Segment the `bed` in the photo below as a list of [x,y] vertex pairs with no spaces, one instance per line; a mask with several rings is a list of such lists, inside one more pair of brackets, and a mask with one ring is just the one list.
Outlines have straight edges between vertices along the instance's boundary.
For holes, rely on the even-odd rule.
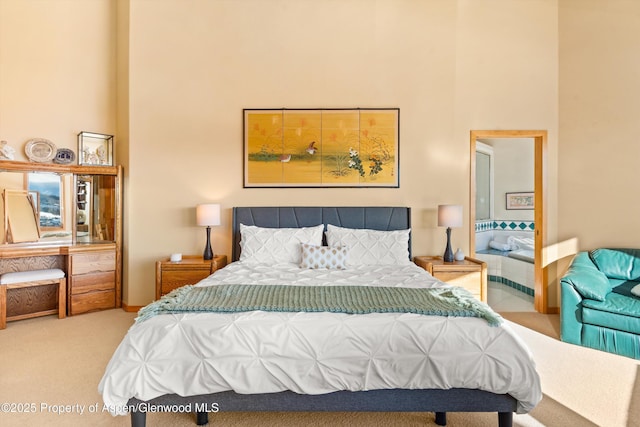
[[[196,412],[198,424],[207,424],[208,413],[222,411],[357,411],[436,412],[436,424],[446,425],[446,412],[498,412],[498,426],[511,426],[513,413],[527,413],[541,400],[541,386],[531,353],[505,322],[493,327],[485,318],[396,312],[301,312],[252,310],[240,312],[171,312],[155,315],[156,302],[143,309],[109,362],[99,386],[106,407],[114,416],[130,413],[132,426],[145,426],[146,411],[158,409]],[[195,285],[198,291],[209,292],[232,286],[261,290],[290,287],[307,292],[390,290],[405,292],[432,287],[436,293],[453,290],[411,262],[410,207],[237,207],[233,209],[232,263]],[[330,255],[327,243],[338,249],[340,256]],[[337,263],[326,269],[321,263]]]

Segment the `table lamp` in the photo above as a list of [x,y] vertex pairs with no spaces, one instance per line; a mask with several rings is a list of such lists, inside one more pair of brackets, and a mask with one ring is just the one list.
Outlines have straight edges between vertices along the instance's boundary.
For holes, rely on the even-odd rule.
[[463,209],[462,205],[438,205],[438,226],[448,227],[446,231],[447,239],[446,248],[443,257],[444,262],[454,262],[454,255],[450,245],[451,227],[461,227],[463,220]]
[[211,226],[215,226],[220,225],[220,204],[201,204],[196,207],[197,226],[206,226],[206,243],[203,255],[203,260],[213,260],[213,253],[210,241],[210,236]]

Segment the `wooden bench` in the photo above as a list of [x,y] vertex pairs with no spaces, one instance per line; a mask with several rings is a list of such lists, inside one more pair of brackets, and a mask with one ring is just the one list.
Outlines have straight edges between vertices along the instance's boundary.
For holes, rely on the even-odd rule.
[[[66,280],[64,271],[60,269],[45,269],[29,271],[4,273],[0,277],[0,329],[6,329],[6,321],[12,321],[54,314],[58,314],[59,318],[66,318]],[[7,298],[7,292],[13,289],[18,289],[48,285],[56,284],[58,287],[58,307],[54,309],[49,309],[33,312],[9,316],[7,316],[7,308],[12,300]]]

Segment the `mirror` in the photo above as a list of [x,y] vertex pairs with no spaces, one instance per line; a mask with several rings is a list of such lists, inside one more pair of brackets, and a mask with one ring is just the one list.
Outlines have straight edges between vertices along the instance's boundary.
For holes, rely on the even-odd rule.
[[65,207],[61,201],[63,201],[63,176],[53,173],[26,173],[26,188],[33,200],[35,210],[39,219],[39,225],[42,230],[64,230],[64,215]]
[[[118,203],[121,186],[119,171],[115,168],[111,171],[104,168],[49,165],[51,164],[7,162],[0,161],[0,198],[3,190],[22,191],[37,219],[36,225],[40,232],[40,238],[31,241],[38,243],[60,245],[91,243],[117,243],[121,217]],[[5,226],[0,232],[0,240],[7,244],[6,221],[0,221]],[[0,200],[0,214],[4,219],[3,204]]]
[[71,216],[73,212],[71,199],[68,192],[73,175],[68,173],[15,171],[0,171],[0,190],[26,191],[30,196],[30,200],[37,217],[40,230],[40,238],[35,240],[40,242],[51,243],[63,242],[67,243],[72,240],[72,225]]
[[475,177],[476,181],[476,196],[475,200],[476,214],[476,221],[481,220],[488,220],[492,218],[493,214],[494,195],[493,186],[493,148],[478,141],[476,144],[476,173]]
[[115,195],[115,176],[105,175],[77,175],[76,180],[76,201],[77,205],[76,218],[76,242],[83,243],[102,241],[115,241],[116,202]]

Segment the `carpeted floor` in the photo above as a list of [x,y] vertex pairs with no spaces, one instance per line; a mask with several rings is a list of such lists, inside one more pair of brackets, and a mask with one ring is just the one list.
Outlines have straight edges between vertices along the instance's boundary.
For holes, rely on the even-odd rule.
[[[117,309],[82,315],[60,320],[52,316],[9,323],[7,329],[0,331],[0,405],[0,426],[129,426],[129,417],[113,417],[102,409],[102,401],[97,389],[97,385],[114,350],[136,315]],[[544,399],[530,414],[514,416],[515,426],[579,427],[583,426],[640,427],[640,361],[566,344],[559,341],[559,316],[533,313],[501,313],[533,352],[542,381]],[[268,427],[335,426],[435,426],[433,413],[226,413],[210,414],[210,425],[225,427],[264,426]],[[497,414],[483,413],[473,414],[449,413],[448,426],[480,427],[497,425]],[[147,426],[195,426],[194,416],[187,413],[178,414],[158,413],[147,415]]]

